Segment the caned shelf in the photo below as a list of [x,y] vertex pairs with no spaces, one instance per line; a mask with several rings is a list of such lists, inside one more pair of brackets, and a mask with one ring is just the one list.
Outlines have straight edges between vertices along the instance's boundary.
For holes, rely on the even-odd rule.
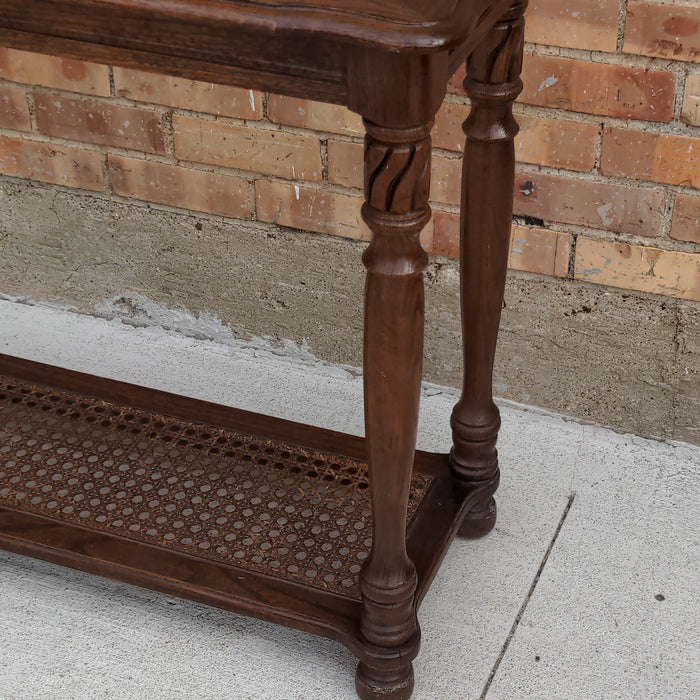
[[[360,607],[359,572],[372,547],[372,520],[364,439],[7,356],[0,356],[0,541],[5,549],[279,622],[341,640],[358,653]],[[416,452],[407,517],[408,552],[419,572],[418,600],[423,597],[469,503],[469,492],[456,485],[448,470],[446,455]]]

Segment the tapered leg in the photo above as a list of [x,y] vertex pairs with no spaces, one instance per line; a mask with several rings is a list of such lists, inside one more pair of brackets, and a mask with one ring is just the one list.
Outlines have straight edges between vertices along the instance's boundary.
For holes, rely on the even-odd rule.
[[360,698],[408,699],[413,689],[412,660],[418,652],[419,632],[415,610],[416,570],[406,553],[406,515],[415,446],[422,367],[424,311],[423,271],[428,259],[419,242],[419,233],[429,219],[430,123],[411,129],[388,129],[366,122],[364,217],[374,235],[363,257],[367,272],[365,304],[364,371],[365,419],[374,526],[372,551],[359,577],[363,603],[361,630],[367,653],[358,667],[356,685]]
[[461,236],[461,299],[464,355],[462,395],[452,414],[453,446],[450,457],[451,468],[456,477],[473,489],[472,505],[463,522],[460,534],[469,537],[478,537],[490,531],[495,524],[496,512],[493,496],[498,486],[499,474],[496,445],[500,423],[499,412],[492,399],[492,372],[505,283],[513,202],[514,154],[513,139],[519,129],[512,115],[512,103],[523,87],[519,77],[522,62],[523,14],[528,0],[513,0],[512,6],[468,60],[464,85],[472,105],[470,114],[463,126],[467,138],[463,166]]

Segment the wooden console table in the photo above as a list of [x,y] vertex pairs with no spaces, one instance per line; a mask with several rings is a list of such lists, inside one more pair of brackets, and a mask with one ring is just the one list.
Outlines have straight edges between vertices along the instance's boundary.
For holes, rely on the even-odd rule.
[[[499,472],[495,447],[500,419],[491,394],[492,368],[504,288],[512,206],[514,120],[511,105],[520,90],[524,0],[3,0],[0,9],[0,45],[241,86],[345,105],[362,116],[366,127],[364,218],[374,235],[362,258],[367,269],[364,342],[365,440],[0,355],[0,545],[6,549],[204,602],[338,639],[359,657],[355,687],[362,698],[409,698],[413,687],[412,661],[418,652],[420,637],[416,611],[455,533],[478,537],[493,528]],[[464,386],[451,421],[455,444],[449,456],[415,452],[423,344],[424,298],[422,271],[428,261],[418,235],[429,219],[430,129],[452,73],[466,59],[472,112],[467,120],[462,192],[461,288],[464,346]]]

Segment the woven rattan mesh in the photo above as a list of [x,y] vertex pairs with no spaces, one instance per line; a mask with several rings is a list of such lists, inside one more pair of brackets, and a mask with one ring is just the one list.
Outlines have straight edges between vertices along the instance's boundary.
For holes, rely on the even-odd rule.
[[[17,509],[281,578],[354,598],[358,597],[358,573],[370,550],[372,527],[366,465],[356,460],[136,409],[104,401],[47,389],[23,381],[0,379],[0,506]],[[426,492],[430,477],[414,474],[409,505],[409,520]]]

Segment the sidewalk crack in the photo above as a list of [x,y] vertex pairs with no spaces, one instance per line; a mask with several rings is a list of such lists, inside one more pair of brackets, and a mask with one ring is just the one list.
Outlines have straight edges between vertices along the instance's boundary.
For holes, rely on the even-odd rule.
[[495,662],[481,694],[478,700],[484,700],[494,679],[500,665],[516,632],[528,604],[534,592],[542,573],[574,501],[575,493],[572,493],[569,497],[559,522],[525,598],[520,608],[499,655]]

